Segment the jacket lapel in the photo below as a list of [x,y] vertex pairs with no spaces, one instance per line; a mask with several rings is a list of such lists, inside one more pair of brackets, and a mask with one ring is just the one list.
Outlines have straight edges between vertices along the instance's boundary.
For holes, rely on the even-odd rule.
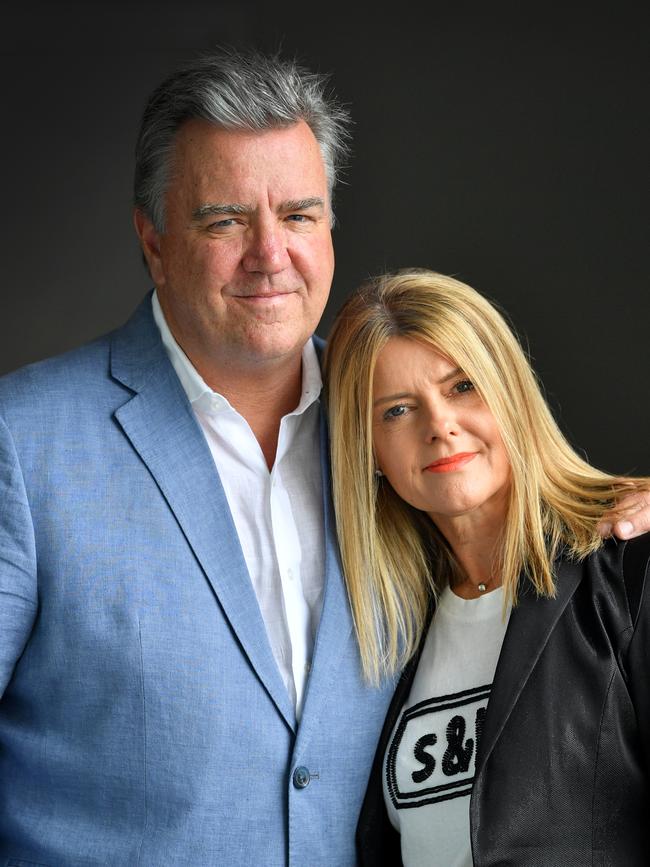
[[150,298],[146,298],[130,322],[114,335],[111,352],[111,371],[114,377],[134,392],[134,396],[116,411],[115,418],[151,473],[183,532],[253,668],[288,725],[295,729],[295,713],[272,653],[261,614],[226,498],[208,446],[181,385],[166,354],[152,316]]
[[496,669],[492,691],[489,699],[482,738],[476,764],[476,778],[481,773],[519,697],[538,661],[558,620],[564,611],[579,583],[582,573],[580,564],[567,559],[562,561],[556,577],[556,598],[539,597],[525,579],[520,580],[522,588],[518,605],[513,608]]
[[324,589],[322,609],[312,657],[312,669],[306,687],[304,708],[309,707],[309,718],[318,719],[317,703],[330,701],[337,668],[350,640],[353,629],[353,623],[343,576],[336,534],[335,519],[331,494],[329,443],[326,414],[321,406],[320,420],[321,475],[322,481],[325,549],[324,555]]

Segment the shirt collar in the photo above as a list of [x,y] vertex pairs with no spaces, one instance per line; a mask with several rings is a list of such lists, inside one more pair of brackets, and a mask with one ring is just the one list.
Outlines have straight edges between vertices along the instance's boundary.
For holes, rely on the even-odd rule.
[[[226,398],[213,390],[208,386],[179,345],[172,334],[167,323],[155,290],[152,296],[152,308],[154,320],[159,330],[164,347],[185,392],[191,404],[197,404],[205,395],[212,404],[214,397],[218,397],[224,406],[232,408]],[[322,379],[320,366],[313,342],[310,338],[302,349],[302,388],[300,400],[296,408],[288,415],[300,415],[319,398],[322,387]]]

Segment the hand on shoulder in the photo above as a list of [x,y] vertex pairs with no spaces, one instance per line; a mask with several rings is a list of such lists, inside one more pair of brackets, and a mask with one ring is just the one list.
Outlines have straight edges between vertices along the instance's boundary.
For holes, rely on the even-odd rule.
[[613,535],[622,540],[634,538],[650,531],[650,479],[646,490],[633,492],[621,498],[618,502],[615,509],[609,511],[604,514],[598,526],[599,531],[603,537]]

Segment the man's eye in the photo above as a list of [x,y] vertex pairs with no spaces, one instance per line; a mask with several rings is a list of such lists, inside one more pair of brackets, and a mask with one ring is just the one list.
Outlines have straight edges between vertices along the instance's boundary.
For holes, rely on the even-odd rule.
[[228,218],[226,219],[220,220],[209,224],[207,228],[213,231],[218,231],[221,229],[226,229],[231,227],[235,224],[235,220],[232,218]]
[[455,384],[454,389],[459,393],[463,393],[475,390],[474,389],[474,384],[469,380],[465,379],[460,381]]
[[286,218],[290,221],[295,222],[307,222],[310,218],[304,214],[291,214]]

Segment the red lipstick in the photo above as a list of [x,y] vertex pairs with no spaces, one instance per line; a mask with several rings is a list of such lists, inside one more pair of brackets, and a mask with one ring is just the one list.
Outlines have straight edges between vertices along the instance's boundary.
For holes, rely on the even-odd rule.
[[471,461],[477,455],[476,451],[472,453],[458,453],[438,460],[424,468],[426,472],[441,473],[457,470]]

